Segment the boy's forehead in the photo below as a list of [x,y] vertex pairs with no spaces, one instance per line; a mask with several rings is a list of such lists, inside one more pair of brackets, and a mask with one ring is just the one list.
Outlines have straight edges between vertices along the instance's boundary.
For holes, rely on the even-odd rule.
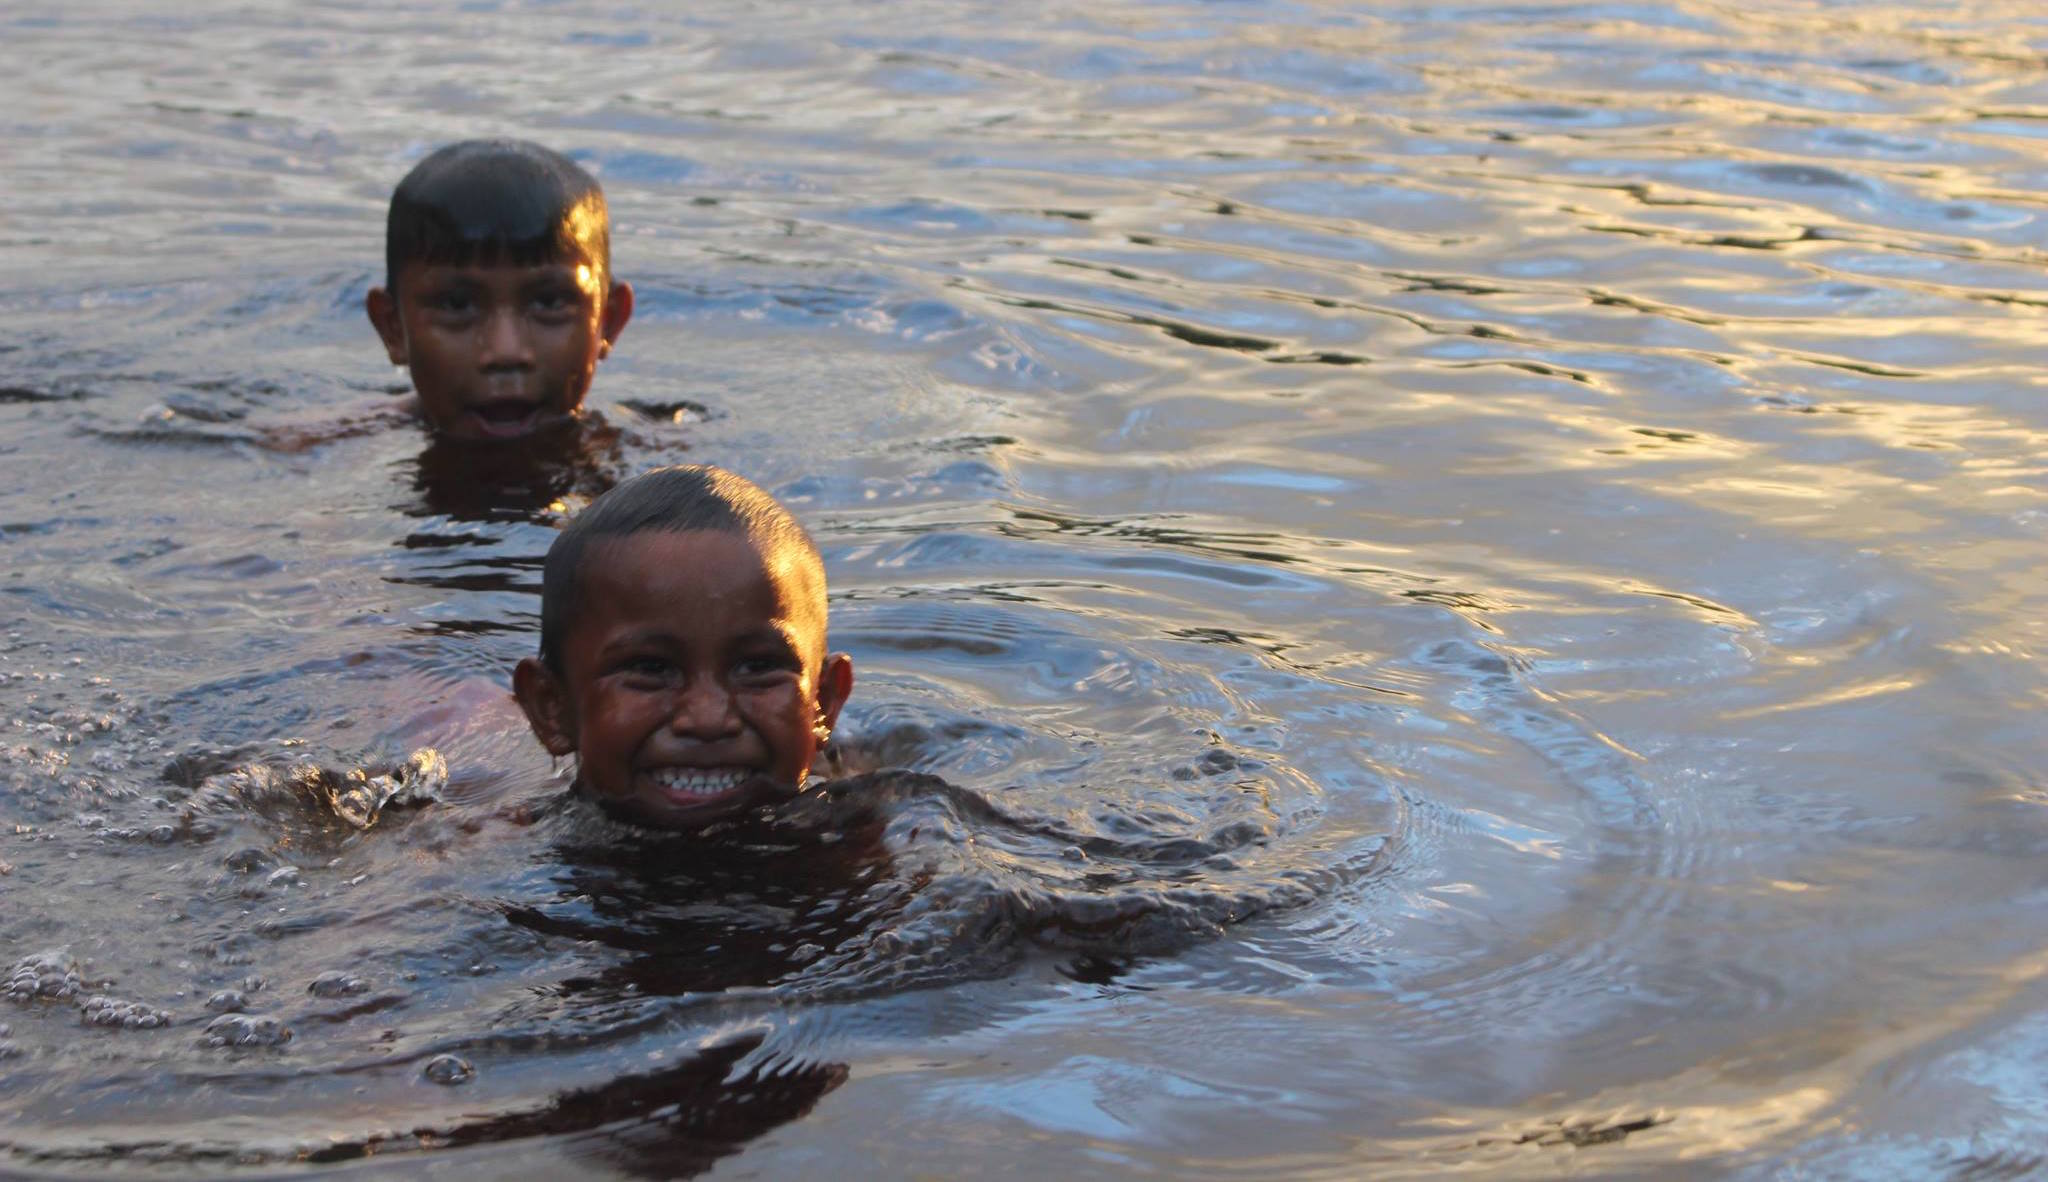
[[399,266],[404,275],[419,275],[434,271],[483,272],[517,274],[565,269],[578,274],[602,274],[603,260],[583,243],[569,244],[538,254],[508,251],[491,244],[483,244],[471,253],[410,258]]
[[826,623],[814,605],[822,597],[812,583],[812,569],[796,545],[743,530],[706,529],[688,530],[649,529],[594,539],[585,552],[579,579],[586,580],[599,573],[614,577],[629,577],[619,566],[637,561],[659,561],[664,558],[649,551],[697,545],[731,545],[736,552],[723,561],[721,573],[764,576],[775,592],[774,599],[799,639],[808,647],[814,638],[821,648]]
[[393,279],[397,296],[403,301],[420,292],[449,284],[515,291],[537,283],[569,282],[601,304],[607,296],[607,279],[601,261],[575,252],[564,252],[560,258],[527,263],[504,260],[411,260],[402,265]]

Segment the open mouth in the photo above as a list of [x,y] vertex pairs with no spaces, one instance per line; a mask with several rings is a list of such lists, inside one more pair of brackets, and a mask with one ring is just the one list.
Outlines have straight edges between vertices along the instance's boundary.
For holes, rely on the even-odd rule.
[[755,774],[752,769],[736,768],[695,768],[670,767],[655,769],[642,774],[665,795],[680,804],[696,805],[720,801],[740,794]]
[[541,417],[543,408],[540,403],[511,399],[500,399],[471,405],[467,410],[480,435],[487,437],[507,437],[528,434],[535,430]]

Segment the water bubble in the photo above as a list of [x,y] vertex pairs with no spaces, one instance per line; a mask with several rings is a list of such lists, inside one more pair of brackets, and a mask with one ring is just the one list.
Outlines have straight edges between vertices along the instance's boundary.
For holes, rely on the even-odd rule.
[[445,1086],[458,1086],[469,1082],[475,1077],[475,1069],[469,1062],[451,1053],[434,1056],[424,1065],[423,1076],[430,1081]]
[[237,1013],[247,1009],[247,995],[241,991],[233,989],[224,989],[211,994],[205,1002],[205,1009],[217,1013]]
[[38,998],[67,999],[76,995],[83,983],[79,967],[63,951],[49,951],[25,957],[9,969],[5,985],[0,988],[10,999],[23,1002]]
[[369,992],[371,986],[369,982],[343,971],[337,970],[320,974],[308,985],[308,992],[320,998],[335,998],[358,995]]
[[276,1018],[238,1014],[224,1014],[211,1021],[205,1029],[202,1040],[205,1045],[215,1047],[281,1046],[293,1037],[291,1029]]
[[173,1015],[142,1003],[126,1001],[96,994],[80,1005],[81,1020],[87,1025],[133,1029],[151,1029],[171,1025]]

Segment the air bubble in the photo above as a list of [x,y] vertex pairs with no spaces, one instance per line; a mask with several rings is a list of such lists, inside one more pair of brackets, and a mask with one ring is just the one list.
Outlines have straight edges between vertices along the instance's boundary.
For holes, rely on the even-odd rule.
[[335,998],[360,995],[368,992],[371,987],[370,983],[349,973],[337,970],[320,974],[308,985],[308,992],[320,998]]
[[215,1047],[281,1046],[293,1037],[291,1029],[276,1018],[264,1016],[256,1017],[240,1014],[225,1014],[208,1023],[202,1039],[204,1045]]
[[430,1081],[445,1086],[458,1086],[469,1082],[475,1077],[475,1069],[468,1061],[451,1054],[443,1054],[430,1059],[423,1068],[423,1076]]
[[169,1013],[139,1002],[125,1001],[95,994],[80,1006],[81,1020],[87,1025],[133,1029],[152,1029],[170,1025],[174,1019]]
[[79,967],[59,950],[32,955],[20,960],[9,970],[5,984],[0,990],[13,1000],[24,1002],[34,999],[67,999],[76,995],[83,984]]
[[247,1008],[247,995],[239,990],[225,989],[216,992],[209,996],[205,1003],[205,1009],[217,1013],[239,1013]]

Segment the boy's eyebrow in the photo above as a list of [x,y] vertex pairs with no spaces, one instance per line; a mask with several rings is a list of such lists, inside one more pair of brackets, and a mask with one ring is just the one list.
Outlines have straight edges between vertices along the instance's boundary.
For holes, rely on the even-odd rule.
[[440,288],[480,286],[479,280],[474,276],[463,271],[446,268],[431,268],[415,281],[421,285]]
[[760,628],[744,634],[740,639],[743,644],[765,640],[771,640],[795,655],[801,655],[803,646],[799,642],[796,625],[792,620],[784,622],[765,624]]
[[568,264],[550,264],[524,277],[522,281],[525,287],[529,289],[560,286],[574,288],[579,288],[575,266]]
[[512,269],[523,273],[521,277],[530,281],[553,278],[573,277],[579,267],[590,265],[582,260],[555,259],[531,264],[500,264],[477,262],[444,262],[419,264],[422,278],[460,279],[475,282],[479,277],[479,272]]
[[[770,621],[742,633],[731,639],[741,645],[769,642],[788,649],[792,654],[801,655],[803,647],[797,634],[800,630],[796,621]],[[647,645],[677,646],[677,637],[671,630],[658,626],[639,628],[608,638],[599,650],[600,654]]]
[[595,651],[595,656],[602,659],[621,652],[650,647],[673,647],[673,638],[665,630],[644,628],[605,638]]

